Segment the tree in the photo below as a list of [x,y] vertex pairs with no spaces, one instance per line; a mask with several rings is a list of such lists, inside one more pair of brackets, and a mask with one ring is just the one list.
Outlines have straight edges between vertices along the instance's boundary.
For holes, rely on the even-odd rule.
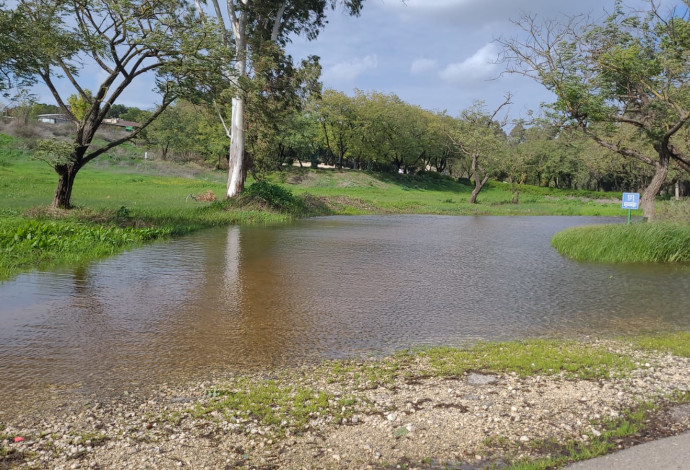
[[291,60],[287,60],[283,50],[272,46],[273,52],[265,51],[260,59],[254,62],[254,77],[248,85],[250,92],[247,93],[246,106],[247,115],[246,124],[246,143],[247,167],[257,177],[261,171],[281,169],[284,162],[295,155],[290,155],[294,150],[285,137],[292,131],[297,131],[298,127],[293,126],[295,115],[303,110],[312,97],[319,98],[321,91],[321,84],[319,80],[321,69],[317,59],[313,58],[302,61],[299,67],[294,66]]
[[333,90],[326,90],[321,99],[316,102],[315,111],[321,130],[320,136],[322,144],[326,148],[328,161],[341,168],[355,143],[359,121],[359,114],[356,101],[343,93]]
[[[0,56],[3,70],[10,70],[13,76],[45,83],[63,112],[75,122],[76,127],[69,157],[64,155],[64,147],[58,152],[45,152],[45,157],[56,154],[50,161],[59,178],[53,202],[54,207],[69,208],[74,180],[80,169],[90,161],[126,141],[133,139],[179,96],[193,96],[211,79],[219,64],[227,60],[224,51],[216,48],[218,33],[211,23],[205,27],[186,5],[176,0],[136,0],[125,3],[115,0],[20,0],[13,10],[2,10],[0,17],[9,16],[16,20],[8,34],[3,31],[3,48],[23,52],[20,60]],[[137,130],[98,148],[91,147],[96,132],[114,104],[134,81],[146,74],[155,74],[157,90],[161,96],[161,102]],[[86,63],[98,67],[103,79],[92,94],[82,85],[78,72]],[[64,76],[76,92],[72,102],[79,105],[73,112],[56,84],[56,77]],[[0,27],[8,27],[3,21]]]
[[32,24],[30,20],[14,10],[5,10],[5,2],[0,1],[0,35],[3,39],[0,43],[0,90],[6,97],[12,88],[30,84],[32,75],[25,70],[30,62],[30,57],[32,33],[32,26],[37,34],[46,26],[40,22]]
[[148,142],[158,148],[161,160],[167,160],[169,156],[169,152],[180,152],[196,150],[196,137],[198,133],[197,127],[199,118],[192,105],[186,102],[178,100],[176,103],[168,107],[147,129],[146,135]]
[[127,112],[128,108],[127,106],[120,104],[113,104],[110,108],[106,116],[108,118],[119,118]]
[[[233,73],[236,84],[232,92],[232,112],[230,126],[225,129],[230,138],[229,163],[226,197],[236,197],[243,189],[247,171],[247,157],[245,153],[247,98],[252,88],[251,83],[255,69],[254,65],[259,62],[267,55],[275,55],[277,47],[282,54],[284,61],[292,61],[283,51],[291,35],[304,35],[310,39],[315,39],[325,24],[325,14],[327,6],[335,7],[337,0],[230,0],[225,1],[225,15],[219,0],[210,0],[216,20],[224,29],[223,44],[233,49],[235,57],[234,63],[224,65],[224,69],[229,79]],[[342,3],[351,14],[358,14],[362,5],[362,0],[343,0]]]
[[[589,23],[583,18],[572,18],[566,23],[549,21],[538,25],[534,17],[527,16],[516,22],[524,34],[522,38],[500,39],[509,71],[525,75],[539,82],[555,94],[557,99],[552,108],[562,119],[564,124],[576,127],[603,148],[654,168],[654,176],[643,191],[641,203],[645,216],[654,219],[654,200],[665,182],[671,164],[690,172],[690,155],[683,151],[677,135],[690,124],[690,0],[682,0],[684,5],[664,15],[652,0],[648,12],[625,11],[621,3],[617,1],[614,12],[601,24]],[[630,143],[628,127],[632,129],[636,143]]]
[[469,202],[473,204],[477,202],[478,194],[491,176],[496,174],[499,169],[500,161],[504,154],[506,142],[506,136],[502,129],[504,124],[494,120],[502,108],[510,104],[510,94],[508,94],[504,102],[491,114],[486,113],[484,102],[477,102],[472,106],[462,112],[456,128],[452,131],[451,138],[460,151],[470,159],[471,163],[470,171],[475,187],[472,192]]

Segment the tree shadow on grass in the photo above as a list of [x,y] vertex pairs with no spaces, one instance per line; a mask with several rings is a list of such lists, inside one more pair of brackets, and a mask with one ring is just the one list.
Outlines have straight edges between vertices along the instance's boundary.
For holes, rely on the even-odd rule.
[[382,182],[398,186],[404,189],[410,189],[432,191],[451,191],[455,192],[470,193],[472,189],[471,187],[460,183],[453,178],[449,176],[434,172],[422,172],[414,174],[405,174],[378,172],[368,172],[369,175]]

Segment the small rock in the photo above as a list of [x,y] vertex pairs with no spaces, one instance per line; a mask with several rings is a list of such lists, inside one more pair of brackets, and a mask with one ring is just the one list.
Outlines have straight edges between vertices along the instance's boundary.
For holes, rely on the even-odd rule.
[[476,373],[473,372],[468,375],[467,379],[467,383],[471,385],[487,385],[495,382],[499,379],[495,376]]

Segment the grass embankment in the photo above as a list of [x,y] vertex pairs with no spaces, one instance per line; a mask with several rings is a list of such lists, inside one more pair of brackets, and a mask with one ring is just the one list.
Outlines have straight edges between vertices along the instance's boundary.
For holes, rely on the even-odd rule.
[[202,228],[238,223],[264,223],[285,221],[295,217],[332,214],[390,214],[405,213],[462,215],[621,215],[616,195],[584,191],[566,191],[527,186],[522,187],[520,204],[512,204],[509,184],[490,182],[480,195],[479,204],[468,204],[472,187],[436,173],[413,175],[383,174],[360,171],[289,168],[269,176],[268,180],[275,185],[249,183],[249,194],[234,202],[197,202],[187,196],[210,192],[221,199],[224,192],[225,174],[196,166],[144,160],[132,144],[127,144],[100,158],[80,171],[74,187],[72,200],[77,209],[68,212],[48,210],[57,180],[55,173],[47,164],[32,159],[31,142],[0,134],[0,241],[0,281],[28,269],[72,265],[112,254],[148,241],[189,233]]
[[205,228],[238,223],[267,223],[284,222],[292,217],[310,215],[315,209],[278,187],[258,185],[237,201],[197,202],[187,196],[210,192],[220,196],[225,188],[216,174],[196,167],[162,165],[128,158],[127,165],[120,165],[120,158],[108,158],[82,170],[77,177],[73,193],[74,210],[66,211],[49,209],[57,177],[49,165],[31,159],[31,152],[23,149],[21,141],[0,135],[0,197],[3,203],[0,209],[0,281],[20,272],[37,268],[45,269],[65,265],[76,265],[116,253],[149,241],[186,234]]
[[674,222],[657,222],[653,223],[623,225],[625,224],[578,227],[574,227],[558,233],[552,238],[551,244],[559,253],[576,260],[615,263],[664,262],[690,262],[690,223]]
[[282,185],[297,195],[307,195],[313,200],[321,201],[336,214],[429,214],[452,215],[566,215],[589,216],[621,216],[619,194],[576,190],[561,190],[524,185],[521,192],[519,205],[511,203],[510,184],[490,181],[480,193],[478,204],[468,204],[473,186],[462,184],[450,177],[434,172],[425,172],[414,175],[406,175],[348,170],[327,170],[304,168],[293,168],[288,171],[277,172],[269,176],[269,181]]

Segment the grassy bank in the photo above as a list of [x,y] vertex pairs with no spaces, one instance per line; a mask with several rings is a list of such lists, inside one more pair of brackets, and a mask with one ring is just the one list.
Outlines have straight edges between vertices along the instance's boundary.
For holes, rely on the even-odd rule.
[[80,171],[75,183],[72,200],[77,209],[68,212],[48,210],[57,180],[53,169],[43,162],[32,159],[31,142],[4,135],[0,135],[0,230],[0,280],[29,269],[79,264],[153,240],[190,233],[203,228],[238,223],[271,223],[312,215],[343,214],[402,214],[409,213],[455,215],[621,215],[617,194],[580,191],[568,191],[526,186],[522,188],[520,204],[512,204],[509,185],[498,182],[489,183],[480,195],[479,204],[468,204],[472,187],[436,173],[413,175],[384,174],[361,171],[288,168],[267,177],[273,185],[248,183],[249,193],[239,200],[225,203],[195,201],[190,195],[210,194],[223,198],[226,174],[221,171],[214,171],[194,165],[144,160],[134,145],[128,144],[97,160]]
[[690,262],[690,224],[678,222],[659,222],[655,223],[607,225],[598,226],[574,227],[558,233],[552,239],[551,244],[560,253],[570,258],[581,261],[591,261],[611,263],[672,262]]
[[268,178],[271,182],[282,185],[297,195],[306,195],[324,202],[334,212],[340,214],[413,214],[468,215],[564,215],[587,216],[622,216],[618,194],[587,191],[565,190],[527,186],[522,188],[519,205],[511,203],[510,185],[499,182],[489,182],[479,195],[478,204],[468,204],[473,186],[461,183],[447,176],[432,172],[408,175],[348,170],[316,170],[308,168],[292,168],[287,171],[274,173]]
[[85,168],[78,174],[73,193],[74,210],[64,211],[49,208],[57,178],[51,167],[42,162],[33,160],[23,141],[0,135],[0,197],[3,201],[0,212],[0,281],[30,269],[48,269],[60,266],[73,266],[119,252],[151,241],[188,234],[201,229],[232,224],[259,224],[283,222],[292,218],[322,213],[318,205],[306,205],[298,198],[278,187],[258,185],[237,201],[196,200],[190,196],[211,195],[207,199],[221,198],[225,190],[221,175],[196,166],[174,165],[112,155]]

